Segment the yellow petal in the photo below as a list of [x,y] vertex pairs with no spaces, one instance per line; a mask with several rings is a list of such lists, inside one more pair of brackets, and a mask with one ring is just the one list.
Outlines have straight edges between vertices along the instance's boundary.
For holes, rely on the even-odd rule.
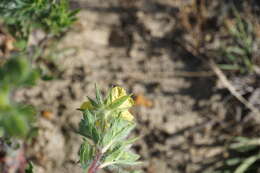
[[89,102],[91,101],[85,101],[87,102],[83,102],[83,103],[80,107],[80,109],[86,110],[84,109],[93,110],[94,109],[93,105]]
[[114,101],[119,98],[127,95],[125,89],[117,86],[117,87],[112,88],[111,95],[112,93],[112,101]]
[[129,111],[122,111],[121,115],[120,116],[125,120],[129,121],[133,121],[134,117]]
[[[117,86],[117,87],[112,88],[111,94],[112,98],[112,102],[122,97],[127,95],[127,94],[124,88],[120,87]],[[127,100],[121,105],[120,106],[119,108],[129,108],[134,105],[134,102],[132,98],[130,98]]]

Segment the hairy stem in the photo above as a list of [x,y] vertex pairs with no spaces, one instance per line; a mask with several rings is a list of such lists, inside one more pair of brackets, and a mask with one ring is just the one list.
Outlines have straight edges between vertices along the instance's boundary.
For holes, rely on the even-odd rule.
[[98,169],[99,169],[100,163],[99,162],[102,156],[102,154],[100,153],[98,153],[93,161],[90,166],[87,173],[97,173]]

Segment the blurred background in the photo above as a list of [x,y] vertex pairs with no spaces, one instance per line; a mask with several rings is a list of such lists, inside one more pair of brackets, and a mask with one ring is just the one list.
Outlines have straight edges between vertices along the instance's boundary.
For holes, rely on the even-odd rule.
[[[82,114],[76,110],[86,100],[86,96],[94,96],[94,86],[96,82],[105,94],[110,86],[119,85],[126,88],[128,92],[133,93],[136,104],[132,111],[136,118],[138,125],[134,135],[142,137],[133,147],[136,152],[140,154],[144,163],[140,167],[146,173],[200,173],[205,172],[234,173],[256,173],[260,171],[260,140],[259,135],[260,113],[260,55],[259,50],[260,42],[260,1],[254,0],[224,0],[220,1],[204,0],[75,0],[69,2],[72,9],[81,9],[77,16],[77,20],[56,46],[49,48],[45,53],[49,59],[37,62],[55,79],[40,81],[37,86],[17,91],[16,96],[17,100],[32,104],[41,112],[38,122],[39,133],[29,150],[29,158],[34,161],[38,173],[60,173],[81,172],[77,154],[82,138],[75,133]],[[37,31],[31,38],[31,45],[42,37],[42,33]]]

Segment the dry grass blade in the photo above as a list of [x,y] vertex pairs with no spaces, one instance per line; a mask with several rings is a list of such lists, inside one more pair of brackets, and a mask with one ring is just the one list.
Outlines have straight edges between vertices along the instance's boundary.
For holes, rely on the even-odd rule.
[[230,92],[233,96],[234,96],[249,109],[254,113],[256,114],[260,121],[260,111],[252,104],[248,101],[241,95],[237,92],[235,88],[229,81],[223,72],[218,66],[213,59],[210,58],[209,60],[209,64],[211,68],[217,76],[222,83]]

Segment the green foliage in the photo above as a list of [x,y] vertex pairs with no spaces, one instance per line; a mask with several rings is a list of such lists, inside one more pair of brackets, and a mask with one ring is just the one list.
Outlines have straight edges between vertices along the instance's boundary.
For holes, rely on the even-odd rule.
[[258,165],[260,161],[260,151],[259,153],[260,145],[260,139],[257,138],[253,139],[243,137],[239,137],[235,139],[233,143],[231,143],[229,147],[231,155],[225,162],[225,166],[215,173],[257,173],[258,171]]
[[[80,158],[80,163],[84,169],[91,169],[94,165],[99,169],[107,167],[118,167],[121,165],[134,165],[138,163],[139,155],[133,153],[130,149],[131,145],[135,142],[137,138],[131,139],[127,139],[130,133],[135,127],[135,121],[130,121],[125,117],[120,116],[125,109],[121,109],[120,107],[130,101],[130,96],[122,94],[120,95],[116,95],[116,91],[123,89],[118,87],[113,88],[113,91],[103,100],[100,92],[96,86],[96,100],[89,98],[89,102],[85,102],[81,108],[83,114],[83,118],[79,125],[79,133],[84,137],[84,141],[81,147],[79,152]],[[114,100],[111,99],[116,97],[116,99]]]
[[[34,29],[39,29],[44,31],[50,35],[55,36],[60,34],[66,31],[76,19],[75,16],[78,11],[71,11],[69,8],[69,4],[68,0],[0,0],[0,20],[3,26],[7,28],[9,33],[13,35],[16,41],[15,44],[20,50],[26,50],[29,36]],[[36,80],[39,78],[39,71],[32,69],[31,65],[26,58],[31,57],[26,55],[29,52],[24,51],[24,53],[27,57],[25,58],[21,53],[15,56],[11,54],[4,66],[0,68],[0,135],[6,135],[20,137],[25,137],[28,133],[31,125],[30,124],[33,119],[35,112],[33,108],[26,105],[15,103],[11,98],[14,89],[21,87],[34,85]],[[33,54],[32,50],[29,54]],[[42,53],[42,50],[37,51]]]
[[222,42],[221,50],[222,54],[221,56],[226,57],[225,62],[226,63],[221,64],[220,67],[225,70],[233,70],[238,71],[243,74],[252,72],[253,68],[253,64],[252,60],[253,54],[254,32],[252,23],[248,20],[242,18],[238,11],[237,11],[234,7],[233,12],[235,16],[235,22],[233,26],[228,26],[229,32],[229,34],[231,38],[231,44],[228,42]]
[[33,165],[30,161],[28,165],[28,166],[25,171],[25,173],[33,173],[34,172],[33,169]]
[[33,70],[30,65],[30,64],[25,58],[21,57],[13,57],[5,63],[3,67],[0,67],[0,128],[2,132],[2,135],[12,136],[19,137],[25,137],[28,133],[32,122],[34,118],[35,111],[33,107],[14,102],[11,97],[14,89],[25,86],[30,86],[34,84],[38,78],[39,74],[37,70]]
[[[0,142],[7,143],[10,141],[20,140],[22,144],[26,141],[20,139],[22,138],[30,139],[36,133],[36,128],[32,128],[36,113],[35,109],[31,106],[15,102],[13,98],[14,91],[22,87],[34,86],[41,73],[45,78],[50,79],[50,75],[43,71],[41,67],[40,60],[45,54],[45,49],[50,45],[46,44],[49,38],[59,38],[72,24],[76,19],[77,10],[70,10],[68,0],[0,0],[0,23],[3,34],[11,34],[14,38],[15,42],[9,42],[19,49],[10,50],[3,56],[6,56],[4,60],[0,61]],[[37,41],[39,45],[28,47],[29,38],[33,31],[38,31],[36,30],[44,31],[44,37]],[[37,64],[33,64],[42,70],[34,70],[28,60],[35,62],[37,58]],[[30,163],[28,168],[24,171],[27,173],[33,173],[33,165]],[[7,152],[6,157],[10,159],[14,152]],[[3,149],[4,152],[8,150],[13,151],[9,146]],[[24,162],[21,158],[18,162]],[[9,167],[7,171],[10,172]],[[5,164],[4,162],[0,164]]]
[[100,139],[101,133],[96,127],[95,121],[96,122],[98,121],[97,118],[97,117],[87,110],[86,110],[83,115],[83,119],[81,121],[79,125],[79,133],[83,136],[91,140],[93,140],[93,143],[98,143],[98,142]]
[[14,35],[16,38],[20,38],[22,40],[27,40],[29,35],[33,29],[41,29],[45,31],[54,35],[57,35],[67,30],[68,27],[76,20],[75,15],[78,11],[72,11],[69,9],[69,5],[67,0],[0,0],[0,20],[2,17],[3,23],[9,27],[10,33]]
[[21,56],[17,57],[19,56],[11,58],[9,61],[8,60],[5,64],[0,70],[0,77],[1,85],[4,86],[5,86],[11,89],[17,87],[25,86],[29,86],[34,85],[36,80],[38,76],[38,71],[34,70],[31,69],[31,66],[29,62],[23,57]]

